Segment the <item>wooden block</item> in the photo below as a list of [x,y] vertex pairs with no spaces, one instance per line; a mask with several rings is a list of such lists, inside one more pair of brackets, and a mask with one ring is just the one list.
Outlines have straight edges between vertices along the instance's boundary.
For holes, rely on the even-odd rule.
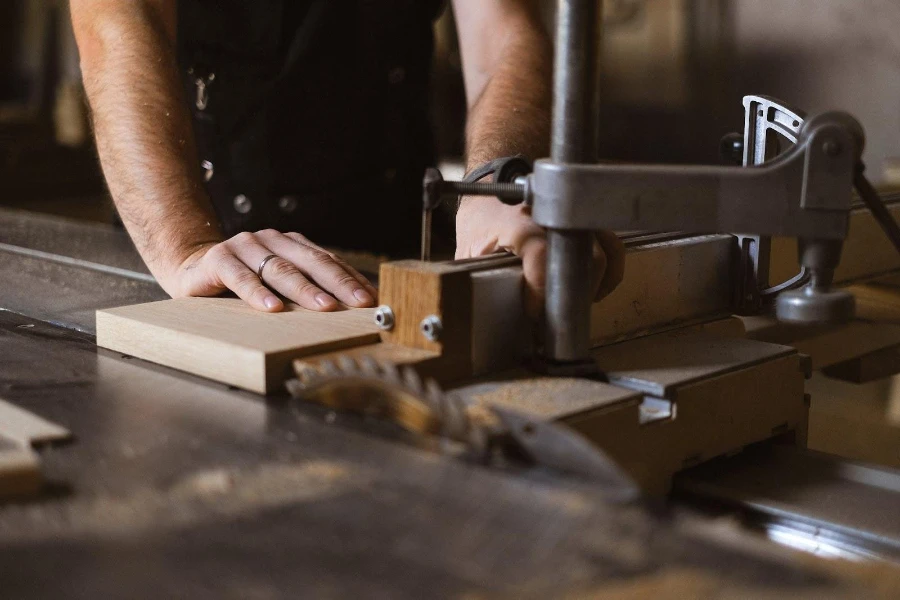
[[[841,261],[835,273],[835,281],[841,283],[876,277],[900,270],[900,256],[883,232],[875,219],[867,209],[860,208],[851,211],[849,234],[843,248]],[[772,244],[770,267],[770,281],[773,285],[789,279],[799,272],[797,253],[797,242],[795,238],[783,238],[775,237]],[[888,204],[888,209],[895,219],[900,219],[900,203]]]
[[[395,316],[395,325],[393,329],[382,334],[383,341],[434,352],[445,355],[468,352],[471,321],[471,290],[470,271],[444,263],[432,263],[416,261],[400,261],[382,265],[379,278],[382,304],[390,306]],[[420,328],[422,321],[432,315],[442,320],[442,335],[438,341],[428,340],[422,333]]]
[[562,421],[598,444],[602,448],[639,482],[647,492],[661,494],[667,491],[676,472],[724,454],[738,451],[747,445],[793,431],[800,445],[805,445],[807,422],[807,409],[804,398],[804,380],[798,355],[789,355],[678,388],[670,418],[646,422],[641,419],[640,407],[636,406],[603,414],[586,414]]
[[822,369],[876,352],[900,345],[900,326],[881,323],[871,323],[857,320],[844,325],[825,327],[805,327],[779,323],[775,319],[766,317],[755,317],[744,320],[748,330],[748,338],[771,343],[790,346],[811,357],[813,369]]
[[27,411],[0,399],[0,436],[15,443],[24,448],[61,442],[71,439],[71,433],[64,428],[49,422]]
[[10,441],[0,437],[0,501],[10,499],[21,498],[35,495],[40,491],[42,480],[39,460],[36,454],[29,448]]
[[264,313],[251,308],[237,298],[185,298],[97,311],[97,342],[99,346],[258,393],[280,392],[285,380],[292,376],[291,363],[295,358],[378,342],[379,336],[374,321],[374,309],[352,309],[329,313],[309,311],[292,305],[280,313]]
[[809,448],[853,460],[900,468],[900,381],[896,378],[874,381],[860,385],[836,380],[816,373],[806,385],[811,396],[809,432]]
[[873,284],[867,285],[857,285],[847,288],[856,297],[856,318],[900,325],[900,291],[896,287]]
[[[382,265],[379,278],[381,303],[392,308],[395,318],[394,328],[382,333],[382,340],[387,343],[432,352],[440,356],[440,373],[442,381],[451,381],[470,376],[476,371],[476,359],[483,370],[489,364],[482,342],[476,349],[475,342],[485,338],[473,335],[473,327],[483,327],[484,313],[496,314],[497,306],[508,304],[507,312],[514,315],[521,310],[521,286],[515,283],[521,281],[521,267],[515,267],[510,271],[505,268],[518,261],[513,257],[486,257],[478,260],[441,262],[399,261]],[[433,316],[441,320],[442,330],[439,340],[429,340],[421,332],[422,321]],[[488,304],[485,297],[488,291],[503,289],[502,299]],[[502,327],[502,334],[522,331],[513,327]],[[520,348],[508,348],[514,356]],[[489,272],[496,274],[486,277],[479,274]],[[473,306],[476,302],[485,306]]]
[[621,285],[609,296],[593,306],[591,318],[591,340],[595,346],[631,338],[670,327],[706,320],[711,320],[730,315],[733,289],[731,272],[734,242],[733,236],[699,236],[697,237],[635,247],[626,253],[625,277]]
[[494,373],[519,365],[532,351],[533,324],[525,315],[523,299],[524,280],[521,267],[507,267],[476,272],[471,275],[472,297],[471,348],[472,376],[488,373]]
[[455,390],[471,400],[507,406],[570,426],[600,447],[640,484],[646,492],[655,495],[667,493],[674,474],[683,469],[762,440],[792,432],[800,445],[806,444],[807,412],[801,356],[791,349],[737,338],[716,338],[702,333],[686,334],[669,333],[620,344],[598,351],[599,359],[622,356],[622,370],[607,373],[618,377],[615,386],[584,379],[546,379],[523,371],[508,373],[499,381],[470,384]]

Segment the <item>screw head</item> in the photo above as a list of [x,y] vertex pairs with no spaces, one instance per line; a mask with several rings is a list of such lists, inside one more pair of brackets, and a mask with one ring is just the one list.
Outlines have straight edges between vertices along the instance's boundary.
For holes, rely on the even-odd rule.
[[390,306],[382,305],[377,308],[374,315],[374,320],[377,327],[382,330],[387,331],[393,329],[395,322],[395,316]]
[[424,319],[420,324],[420,330],[426,339],[430,341],[435,342],[439,340],[442,332],[442,323],[439,317],[435,315],[430,315]]

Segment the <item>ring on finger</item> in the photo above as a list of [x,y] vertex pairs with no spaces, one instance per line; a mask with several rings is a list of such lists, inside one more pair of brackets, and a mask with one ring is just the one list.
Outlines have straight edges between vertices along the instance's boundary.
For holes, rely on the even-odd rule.
[[260,281],[264,281],[263,276],[263,271],[267,263],[278,256],[274,254],[270,254],[264,258],[259,265],[257,272],[258,277]]

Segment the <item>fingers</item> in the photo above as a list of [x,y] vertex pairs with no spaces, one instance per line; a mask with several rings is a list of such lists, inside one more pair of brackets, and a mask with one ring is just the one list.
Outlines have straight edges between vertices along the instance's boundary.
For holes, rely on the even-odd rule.
[[232,290],[243,300],[253,308],[267,312],[278,312],[284,308],[282,301],[273,294],[271,290],[262,284],[256,274],[223,243],[212,248],[204,257],[205,268],[210,269],[213,273],[213,277],[219,281],[222,287]]
[[[271,251],[294,265],[303,275],[320,286],[346,305],[354,307],[374,307],[376,295],[375,291],[362,276],[353,270],[349,269],[332,254],[312,244],[307,245],[292,237],[274,232],[261,232],[260,237]],[[322,299],[317,297],[317,302]]]
[[323,311],[331,311],[338,308],[338,303],[334,298],[310,280],[291,260],[279,255],[279,251],[261,243],[259,234],[241,233],[225,243],[234,254],[251,272],[252,276],[262,285],[255,271],[266,257],[275,254],[276,256],[267,261],[262,272],[262,277],[265,285],[301,306],[310,310]]
[[614,291],[623,280],[625,269],[625,245],[613,231],[598,231],[596,237],[600,248],[605,257],[605,267],[596,296],[596,301],[604,298]]
[[547,247],[546,238],[542,235],[534,235],[522,240],[515,252],[522,259],[523,271],[525,282],[525,296],[524,300],[526,313],[533,318],[538,318],[542,311],[545,297],[546,277],[546,259]]
[[[339,256],[329,252],[329,254],[335,262],[351,275],[369,292],[371,296],[377,300],[378,292],[374,285],[361,273]],[[321,249],[299,233],[286,233],[285,235],[301,244]]]

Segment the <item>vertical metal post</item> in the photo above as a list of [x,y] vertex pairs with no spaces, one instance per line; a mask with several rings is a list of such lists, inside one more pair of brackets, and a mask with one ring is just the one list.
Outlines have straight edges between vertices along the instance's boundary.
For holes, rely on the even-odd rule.
[[[560,163],[594,163],[597,159],[598,111],[598,52],[602,0],[558,0],[551,159]],[[549,360],[560,364],[590,361],[590,319],[593,284],[593,232],[579,230],[548,230],[545,356]]]

